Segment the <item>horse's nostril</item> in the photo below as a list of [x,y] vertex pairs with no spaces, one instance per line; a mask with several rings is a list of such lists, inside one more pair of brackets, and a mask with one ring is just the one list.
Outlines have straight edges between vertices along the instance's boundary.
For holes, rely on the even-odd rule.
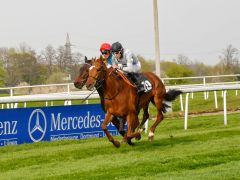
[[81,89],[83,85],[84,84],[77,82],[79,83],[74,83],[74,86],[79,89]]

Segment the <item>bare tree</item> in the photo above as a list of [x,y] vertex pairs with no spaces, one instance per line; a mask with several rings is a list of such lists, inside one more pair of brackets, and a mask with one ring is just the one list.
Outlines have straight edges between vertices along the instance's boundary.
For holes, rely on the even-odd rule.
[[0,60],[2,63],[5,69],[6,67],[6,70],[9,64],[9,52],[8,48],[0,48]]
[[78,52],[77,53],[73,53],[73,63],[70,68],[71,70],[69,74],[70,74],[72,79],[73,79],[77,76],[79,72],[80,64],[84,63],[85,61],[85,56],[82,54]]
[[42,51],[41,56],[43,58],[41,58],[44,62],[44,64],[47,64],[48,72],[49,76],[50,75],[53,73],[54,66],[57,62],[57,58],[56,51],[51,45],[49,45],[44,49],[46,50]]
[[186,56],[182,54],[179,54],[177,60],[175,61],[179,64],[186,65],[190,65],[192,63],[190,59]]
[[64,46],[59,46],[59,48],[57,50],[57,56],[56,61],[57,59],[57,65],[61,72],[64,72],[65,66],[64,68],[64,64],[65,60],[64,61],[65,55],[65,50]]
[[226,72],[230,73],[234,73],[234,71],[235,71],[237,67],[238,69],[239,61],[238,55],[239,51],[236,47],[235,49],[231,44],[229,45],[228,45],[226,49],[224,49],[222,53],[223,55],[219,57],[220,59],[220,65],[221,63],[223,67],[223,71]]

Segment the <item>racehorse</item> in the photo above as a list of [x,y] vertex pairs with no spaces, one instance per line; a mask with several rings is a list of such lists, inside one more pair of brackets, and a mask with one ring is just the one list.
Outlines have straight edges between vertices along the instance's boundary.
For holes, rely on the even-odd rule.
[[75,77],[74,85],[76,88],[81,89],[82,89],[82,88],[85,84],[87,80],[88,76],[88,72],[90,67],[95,59],[91,58],[93,59],[90,60],[89,61],[85,55],[85,63],[82,64],[79,70],[79,75],[76,79]]
[[[75,78],[74,85],[76,88],[81,89],[85,84],[87,80],[88,76],[89,69],[94,61],[97,59],[93,58],[90,60],[85,57],[85,63],[82,64],[79,70],[79,76]],[[115,115],[112,120],[112,122],[113,124],[121,135],[124,136],[126,132],[124,130],[124,125],[126,121],[125,119],[120,122],[118,118]],[[102,109],[106,112],[104,106],[104,99],[102,95],[103,93],[103,89],[100,85],[100,87],[96,87],[97,90],[100,97]],[[130,145],[134,145],[133,144],[130,139],[126,142]]]
[[[162,101],[171,101],[175,99],[182,92],[178,90],[169,90],[167,93],[163,83],[154,73],[150,72],[144,72],[143,74],[147,77],[150,82],[152,87],[151,91],[143,94],[139,97],[135,87],[122,78],[119,71],[113,68],[107,68],[105,64],[101,58],[95,61],[89,69],[89,75],[86,83],[86,87],[90,90],[94,87],[102,86],[103,90],[103,94],[101,95],[104,100],[104,105],[106,112],[106,116],[102,124],[102,128],[111,143],[112,142],[116,147],[120,147],[120,143],[114,139],[108,131],[107,126],[111,121],[113,116],[120,117],[127,120],[128,124],[128,130],[124,138],[125,141],[131,140],[133,138],[139,138],[141,137],[140,133],[143,125],[149,117],[148,108],[150,101],[156,106],[157,110],[157,117],[155,121],[151,127],[150,126],[149,138],[152,142],[154,136],[154,132],[157,126],[163,119],[163,114],[166,110],[167,105]],[[137,116],[141,108],[144,112],[142,121],[139,126],[138,116]],[[138,125],[140,131],[134,132]]]

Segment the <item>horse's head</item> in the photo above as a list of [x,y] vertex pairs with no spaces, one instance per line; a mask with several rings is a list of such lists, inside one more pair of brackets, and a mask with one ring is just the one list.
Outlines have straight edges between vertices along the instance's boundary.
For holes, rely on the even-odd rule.
[[92,64],[95,60],[96,59],[91,58],[93,59],[89,60],[85,57],[85,63],[81,65],[80,69],[79,70],[79,76],[77,77],[76,78],[74,82],[74,86],[79,89],[81,89],[85,84],[87,80],[89,72],[89,69]]
[[96,60],[89,69],[89,74],[86,84],[86,86],[88,90],[92,90],[96,84],[100,83],[104,80],[106,72],[107,67],[106,67],[105,63],[104,63],[102,58],[100,58]]

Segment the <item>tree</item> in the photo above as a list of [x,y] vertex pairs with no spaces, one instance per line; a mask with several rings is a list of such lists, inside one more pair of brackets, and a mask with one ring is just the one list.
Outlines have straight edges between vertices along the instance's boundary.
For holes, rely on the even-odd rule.
[[51,45],[49,45],[44,49],[46,50],[42,51],[41,56],[41,58],[43,61],[47,66],[48,71],[48,75],[51,75],[53,72],[54,66],[57,62],[56,56],[57,58],[56,51]]
[[53,73],[51,76],[50,75],[46,81],[46,84],[59,83],[63,83],[67,82],[63,79],[68,75],[65,73],[59,72],[55,72],[57,73]]
[[213,67],[203,64],[205,63],[194,61],[196,62],[194,62],[188,67],[193,71],[193,75],[196,76],[201,76],[214,75]]
[[64,72],[65,68],[64,66],[65,50],[64,46],[59,46],[57,50],[57,56],[56,61],[57,59],[57,65],[60,71],[63,72]]
[[30,85],[35,84],[38,82],[39,72],[39,70],[36,57],[31,54],[32,53],[27,52],[23,53],[16,53],[11,56],[11,57],[14,62],[15,68],[17,68],[19,73],[18,75],[21,77],[19,77],[20,81],[23,81],[29,83]]
[[12,50],[8,52],[8,61],[5,67],[7,74],[5,79],[6,83],[6,85],[10,86],[14,86],[19,84],[21,82],[26,82],[29,84],[35,84],[39,82],[39,69],[38,65],[37,60],[33,52],[16,52],[16,50]]
[[182,54],[179,54],[177,59],[176,62],[178,64],[186,65],[190,65],[192,63],[190,59],[186,56]]
[[151,72],[154,71],[155,67],[155,62],[153,61],[144,59],[143,57],[139,55],[138,58],[141,63],[141,70],[142,72],[149,71]]
[[228,45],[226,49],[223,50],[222,54],[223,55],[219,57],[220,59],[220,63],[219,63],[222,67],[223,74],[224,73],[234,73],[239,72],[239,60],[238,55],[239,51],[236,47],[235,49],[231,44],[229,45]]
[[[164,70],[164,74],[168,77],[186,77],[191,76],[193,75],[193,71],[184,65],[181,65],[174,62],[164,61],[165,62],[161,62],[161,68],[163,72]],[[180,84],[187,82],[184,80],[172,80],[171,79],[170,84],[182,83]]]
[[2,62],[0,62],[0,87],[4,87],[5,83],[4,80],[5,82],[6,72],[3,66]]

